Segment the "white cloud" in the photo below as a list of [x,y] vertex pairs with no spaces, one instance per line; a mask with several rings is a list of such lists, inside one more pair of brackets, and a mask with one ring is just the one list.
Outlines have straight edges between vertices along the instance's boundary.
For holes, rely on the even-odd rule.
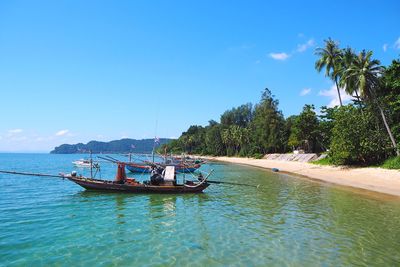
[[[321,90],[319,93],[320,96],[328,97],[330,100],[329,104],[326,106],[331,107],[337,106],[340,104],[338,96],[337,89],[335,85],[332,85],[330,89],[325,90]],[[348,103],[351,99],[352,101],[353,97],[349,95],[342,89],[340,89],[341,98],[343,103],[343,104]]]
[[290,57],[291,56],[286,53],[282,52],[283,53],[270,53],[269,56],[274,59],[276,60],[280,60],[283,61]]
[[311,88],[306,88],[304,89],[300,92],[300,96],[304,96],[310,94],[312,90]]
[[261,62],[261,60],[257,60],[256,62],[255,60],[255,64],[260,64]]
[[24,132],[23,131],[22,129],[12,129],[7,132],[11,135],[12,135],[20,133]]
[[395,49],[400,49],[400,37],[395,41],[394,46]]
[[[302,53],[309,49],[310,48],[315,46],[315,40],[312,38],[306,42],[302,44],[298,44],[297,47],[297,49],[291,51],[291,53],[282,52],[278,53],[269,53],[268,56],[276,60],[284,61],[293,55],[294,55],[297,53]],[[302,34],[297,35],[302,38],[305,36]]]
[[300,44],[297,46],[297,50],[296,51],[300,53],[304,52],[309,48],[313,47],[315,44],[315,43],[314,39],[309,39],[306,43],[302,44]]
[[388,44],[384,44],[383,47],[382,47],[384,52],[386,52],[388,47]]
[[55,136],[64,136],[70,131],[67,129],[63,130],[61,130],[56,133]]

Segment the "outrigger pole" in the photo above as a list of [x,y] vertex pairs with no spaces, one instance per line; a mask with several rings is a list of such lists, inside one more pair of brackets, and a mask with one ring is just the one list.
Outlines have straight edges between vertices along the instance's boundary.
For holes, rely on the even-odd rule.
[[97,157],[99,158],[113,163],[117,163],[120,162],[120,161],[112,157],[108,156],[104,157],[100,156]]
[[261,186],[259,185],[254,185],[239,183],[228,182],[218,181],[207,180],[208,183],[221,184],[237,185],[242,186],[246,186],[258,188]]
[[11,174],[18,175],[35,176],[45,177],[60,178],[66,178],[62,175],[44,174],[40,173],[32,173],[22,172],[10,171],[0,170],[0,173]]

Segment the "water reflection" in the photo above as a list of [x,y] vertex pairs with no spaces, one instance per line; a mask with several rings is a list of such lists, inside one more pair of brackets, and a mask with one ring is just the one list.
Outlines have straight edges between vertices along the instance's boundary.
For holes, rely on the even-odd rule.
[[[10,183],[8,179],[0,179],[1,193],[0,239],[4,245],[0,251],[0,257],[6,265],[15,262],[21,265],[58,265],[60,261],[72,263],[80,258],[82,265],[99,265],[140,266],[151,264],[158,266],[176,265],[187,266],[195,262],[202,266],[224,265],[259,266],[346,266],[350,265],[373,266],[400,266],[400,202],[384,200],[337,187],[261,170],[239,166],[222,164],[211,166],[217,170],[213,179],[232,182],[261,185],[259,189],[249,187],[212,184],[203,194],[193,195],[128,194],[87,191],[70,182],[30,179],[18,179]],[[55,168],[47,172],[53,173],[65,166],[65,158],[60,158],[59,163],[43,165],[43,169]]]
[[177,196],[175,195],[168,195],[150,194],[149,196],[148,194],[148,199],[149,215],[150,215],[152,219],[156,219],[164,217],[168,217],[175,216],[176,204]]

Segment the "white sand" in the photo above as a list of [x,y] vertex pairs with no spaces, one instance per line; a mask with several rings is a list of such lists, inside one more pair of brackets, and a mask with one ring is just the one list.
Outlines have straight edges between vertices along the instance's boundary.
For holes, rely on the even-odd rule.
[[351,168],[341,167],[323,166],[307,163],[259,159],[245,158],[223,157],[209,157],[207,159],[239,164],[249,165],[268,169],[277,168],[282,172],[296,174],[313,179],[341,185],[373,191],[396,196],[400,196],[400,171],[377,168]]

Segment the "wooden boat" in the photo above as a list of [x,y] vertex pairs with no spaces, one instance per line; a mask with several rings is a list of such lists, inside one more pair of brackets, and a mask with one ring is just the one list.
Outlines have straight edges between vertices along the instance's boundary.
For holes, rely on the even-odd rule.
[[[213,181],[208,179],[213,170],[204,178],[200,172],[198,177],[198,181],[186,181],[182,184],[176,184],[175,166],[166,166],[165,169],[159,166],[154,168],[151,176],[151,180],[141,183],[132,178],[126,177],[125,168],[126,163],[107,159],[105,159],[117,164],[118,168],[115,180],[103,180],[93,178],[92,173],[90,178],[77,175],[75,171],[70,174],[65,174],[61,173],[57,175],[53,174],[35,173],[24,172],[8,170],[0,170],[0,173],[15,175],[20,175],[46,177],[50,177],[67,179],[79,185],[88,190],[92,190],[133,193],[168,193],[172,194],[189,193],[201,193],[211,184],[223,184],[245,186],[259,188],[260,185],[256,185],[237,183],[227,181]],[[163,170],[161,177],[159,170]]]
[[208,176],[197,181],[199,182],[187,181],[183,184],[177,184],[176,182],[175,171],[173,167],[168,169],[168,173],[164,175],[162,181],[158,181],[157,183],[150,181],[147,183],[141,183],[132,178],[126,178],[125,167],[126,163],[118,162],[118,168],[115,180],[104,180],[89,178],[81,176],[77,176],[75,171],[67,175],[61,174],[63,178],[65,178],[89,190],[111,191],[135,193],[168,193],[172,194],[183,193],[200,193],[210,185],[207,181]]
[[170,157],[164,156],[165,162],[166,163],[182,163],[190,165],[191,164],[205,164],[206,162],[207,161],[201,158],[195,158],[187,156],[175,156],[171,155]]
[[[126,163],[126,169],[131,172],[134,173],[149,173],[151,172],[153,163],[142,163],[144,164],[139,163],[129,162],[130,163]],[[184,164],[180,163],[178,164],[170,164],[175,167],[175,171],[178,173],[190,173],[195,171],[202,166],[199,164]],[[160,163],[155,164],[158,165],[166,167],[165,166],[167,165]]]
[[130,162],[126,164],[126,169],[131,172],[134,173],[150,173],[152,168],[151,166],[146,164],[142,164],[131,162]]

